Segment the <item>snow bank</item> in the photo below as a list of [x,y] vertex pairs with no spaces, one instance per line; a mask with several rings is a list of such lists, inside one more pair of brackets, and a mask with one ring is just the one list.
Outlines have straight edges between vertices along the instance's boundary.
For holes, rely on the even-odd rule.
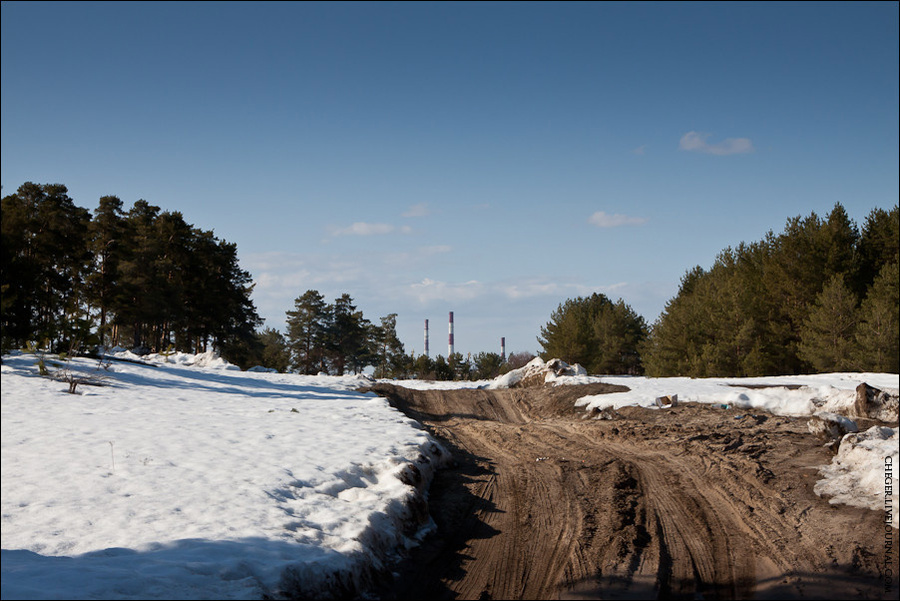
[[37,376],[34,356],[4,356],[2,368],[2,598],[215,598],[230,599],[318,595],[325,589],[340,593],[363,589],[380,568],[431,525],[421,502],[433,469],[449,456],[422,428],[377,396],[355,393],[360,378],[239,372],[211,354],[200,356],[149,356],[138,358],[150,365],[113,361],[107,371],[96,361],[77,359],[68,364],[72,370],[104,375],[107,386],[79,386],[77,395],[68,394],[66,384]]
[[558,359],[553,359],[546,362],[537,357],[523,367],[511,371],[494,379],[486,387],[490,389],[499,389],[510,388],[531,383],[538,385],[546,383],[556,383],[565,381],[572,377],[586,376],[587,372],[583,367],[577,364],[572,366]]
[[[830,465],[819,468],[823,478],[815,484],[814,491],[817,495],[830,497],[830,503],[851,505],[881,511],[891,510],[891,526],[898,528],[897,470],[898,462],[898,428],[875,426],[864,432],[847,434],[843,437],[837,454]],[[886,486],[890,486],[890,496],[886,495]]]
[[657,397],[676,394],[681,402],[694,402],[740,409],[764,410],[775,414],[789,416],[809,416],[821,411],[846,414],[852,409],[856,398],[856,387],[863,382],[895,394],[900,388],[900,376],[895,374],[842,373],[816,375],[749,378],[708,378],[700,379],[675,377],[657,378],[618,376],[590,376],[582,378],[566,378],[558,383],[569,384],[596,382],[622,385],[631,389],[626,392],[581,397],[575,404],[589,410],[630,406],[655,407]]
[[181,352],[161,353],[153,353],[145,355],[138,355],[128,350],[120,348],[115,348],[106,353],[108,357],[152,364],[166,364],[201,367],[226,370],[240,371],[239,367],[220,357],[217,352],[211,350],[198,354],[189,354]]

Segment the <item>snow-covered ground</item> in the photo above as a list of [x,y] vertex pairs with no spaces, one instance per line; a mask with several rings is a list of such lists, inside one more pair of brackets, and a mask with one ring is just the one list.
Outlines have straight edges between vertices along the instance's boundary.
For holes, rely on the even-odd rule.
[[292,590],[309,595],[326,586],[340,588],[364,585],[367,575],[429,527],[407,504],[415,495],[416,465],[425,483],[446,454],[424,430],[378,397],[352,391],[361,383],[356,377],[303,376],[239,371],[211,355],[148,357],[151,366],[113,360],[107,371],[96,361],[77,359],[68,366],[76,373],[106,378],[104,387],[81,385],[70,395],[66,383],[38,376],[34,355],[5,355],[2,361],[2,597],[79,599],[256,598]]
[[[34,355],[14,354],[2,359],[2,598],[113,598],[120,599],[205,598],[256,599],[290,592],[309,596],[324,589],[343,591],[365,586],[370,575],[430,528],[427,517],[416,514],[410,502],[425,483],[447,455],[427,433],[380,398],[355,392],[359,377],[306,376],[240,371],[210,354],[144,357],[143,364],[113,360],[106,369],[98,362],[79,358],[68,365],[71,373],[104,379],[104,386],[81,385],[70,395],[67,383],[39,376]],[[601,382],[627,385],[630,392],[583,398],[577,403],[587,409],[634,404],[658,408],[660,396],[678,394],[678,399],[799,416],[825,411],[844,413],[860,380],[886,390],[900,387],[897,374],[830,374],[819,376],[737,379],[605,377],[579,375],[550,377],[556,385]],[[815,490],[837,502],[883,508],[884,460],[889,456],[897,466],[897,428],[882,427],[846,436],[832,465],[822,467],[824,477]],[[417,388],[508,387],[521,373],[491,381],[438,383],[411,381],[394,383]],[[125,352],[119,358],[138,359]]]
[[558,378],[557,384],[573,384],[599,382],[627,386],[630,390],[626,392],[582,397],[576,404],[588,410],[631,405],[655,407],[657,398],[677,394],[679,401],[721,405],[742,409],[764,410],[774,414],[792,416],[809,416],[821,411],[844,413],[854,404],[856,387],[863,382],[880,389],[896,391],[900,388],[900,376],[895,374],[855,373],[832,373],[832,374],[743,378],[705,378],[699,379],[679,377],[655,378],[619,376],[579,376]]

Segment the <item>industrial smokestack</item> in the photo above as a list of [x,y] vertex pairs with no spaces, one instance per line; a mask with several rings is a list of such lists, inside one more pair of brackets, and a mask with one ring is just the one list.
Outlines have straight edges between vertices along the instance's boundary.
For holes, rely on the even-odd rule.
[[424,353],[426,357],[429,356],[429,320],[425,318],[424,327]]
[[505,337],[501,337],[501,361],[505,363],[506,357],[506,348]]
[[454,321],[453,314],[452,310],[449,314],[449,328],[448,351],[448,357],[454,353]]

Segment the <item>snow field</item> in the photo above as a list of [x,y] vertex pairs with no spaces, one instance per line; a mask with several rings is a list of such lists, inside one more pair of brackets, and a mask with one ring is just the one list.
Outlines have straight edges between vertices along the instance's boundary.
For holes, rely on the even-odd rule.
[[[255,598],[287,592],[284,587],[299,587],[312,595],[322,586],[364,587],[366,574],[409,543],[428,516],[416,515],[412,501],[422,492],[409,484],[409,465],[416,465],[423,487],[446,454],[418,425],[377,397],[353,392],[360,379],[240,372],[223,365],[202,367],[180,358],[157,358],[151,366],[112,362],[107,387],[80,386],[76,395],[66,393],[66,384],[37,376],[32,355],[5,356],[2,371],[2,597],[7,598]],[[81,358],[72,366],[89,374],[98,364]]]

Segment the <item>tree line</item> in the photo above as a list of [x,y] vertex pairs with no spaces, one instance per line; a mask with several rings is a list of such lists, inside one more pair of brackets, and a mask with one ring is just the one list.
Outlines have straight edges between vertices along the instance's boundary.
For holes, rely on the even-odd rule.
[[648,375],[720,376],[748,376],[836,371],[872,371],[897,373],[900,369],[898,325],[898,266],[900,262],[900,223],[896,204],[890,212],[878,208],[870,212],[861,231],[839,203],[822,219],[815,214],[789,219],[782,234],[768,233],[762,241],[723,250],[708,271],[696,266],[683,276],[678,294],[666,306],[649,339],[644,355]]
[[357,373],[370,366],[374,368],[374,377],[381,378],[453,380],[489,379],[525,364],[535,356],[527,353],[513,353],[507,360],[496,353],[479,353],[465,357],[460,353],[454,353],[447,357],[408,354],[396,333],[397,313],[381,317],[377,325],[364,317],[363,312],[357,309],[351,296],[345,292],[329,304],[318,290],[308,290],[294,300],[294,308],[286,313],[286,335],[269,327],[260,334],[262,346],[259,364],[282,372],[289,371],[305,374],[322,373],[340,375],[350,372]]
[[258,330],[262,323],[250,298],[253,287],[251,274],[239,268],[236,245],[216,238],[214,234],[187,223],[179,211],[164,211],[144,200],[137,200],[129,210],[117,196],[103,196],[93,213],[76,205],[65,185],[26,183],[2,199],[2,234],[0,238],[0,321],[2,350],[36,345],[56,352],[89,351],[98,346],[124,346],[140,352],[204,352],[213,347],[225,358],[245,369],[255,365],[307,374],[359,372],[372,365],[378,377],[445,379],[492,378],[533,355],[511,355],[512,363],[493,353],[428,357],[407,354],[396,333],[397,314],[386,315],[376,325],[365,318],[348,293],[328,304],[319,292],[310,290],[296,299],[293,310],[287,312],[287,335],[272,328]]
[[696,266],[684,274],[677,293],[651,328],[621,300],[615,303],[601,294],[564,301],[541,331],[542,357],[581,363],[592,373],[704,377],[737,377],[839,371],[869,371],[897,373],[900,369],[900,286],[897,279],[900,262],[900,221],[896,204],[892,210],[874,209],[860,230],[838,203],[824,219],[812,214],[788,219],[784,231],[777,235],[770,231],[761,241],[722,250],[709,270]]
[[[286,334],[270,328],[258,332],[262,323],[250,298],[253,287],[251,275],[238,266],[237,247],[185,222],[180,212],[164,211],[141,199],[127,210],[116,196],[103,196],[93,213],[75,205],[64,185],[27,183],[2,200],[2,236],[0,254],[2,349],[21,348],[28,343],[48,344],[54,351],[68,351],[77,346],[123,345],[152,352],[167,351],[202,352],[211,347],[244,369],[253,365],[308,374],[343,374],[374,366],[376,377],[439,379],[489,379],[529,362],[531,353],[511,354],[507,361],[496,353],[428,357],[406,353],[396,333],[396,312],[370,323],[347,293],[328,303],[318,291],[310,290],[298,297],[286,315]],[[554,311],[538,336],[542,357],[582,364],[590,373],[701,377],[794,374],[818,371],[900,371],[900,307],[900,222],[897,208],[872,210],[860,230],[838,203],[826,217],[810,216],[789,218],[782,233],[722,250],[709,270],[696,266],[683,275],[679,289],[652,327],[621,299],[614,302],[602,294],[566,300]]]
[[249,273],[239,268],[236,245],[185,222],[180,212],[165,211],[140,199],[127,211],[117,196],[103,196],[93,213],[75,205],[63,184],[38,185],[28,181],[14,193],[2,198],[2,248],[0,258],[0,284],[2,288],[2,349],[22,347],[29,342],[46,343],[55,351],[69,351],[71,347],[120,344],[154,353],[170,349],[187,352],[202,352],[213,346],[236,362],[248,356],[257,339],[255,329],[262,323],[250,298],[253,283]]

